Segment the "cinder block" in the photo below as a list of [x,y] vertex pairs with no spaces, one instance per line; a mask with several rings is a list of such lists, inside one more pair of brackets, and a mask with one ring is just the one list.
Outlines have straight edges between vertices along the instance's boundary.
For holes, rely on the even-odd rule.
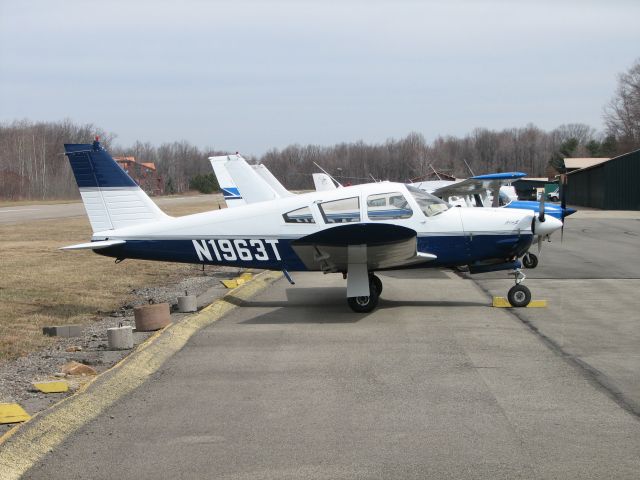
[[68,332],[67,337],[71,338],[72,337],[78,337],[82,336],[82,327],[79,325],[69,325],[68,328]]
[[69,325],[67,326],[53,326],[43,327],[43,334],[49,336],[55,336],[64,338],[77,337],[82,336],[82,327],[78,325]]

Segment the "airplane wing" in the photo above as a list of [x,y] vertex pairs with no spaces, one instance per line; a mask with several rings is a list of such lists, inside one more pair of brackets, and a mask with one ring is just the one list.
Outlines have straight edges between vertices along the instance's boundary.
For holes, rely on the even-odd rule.
[[324,272],[351,272],[352,264],[366,264],[367,271],[404,266],[428,262],[438,258],[434,255],[417,251],[417,235],[415,231],[405,227],[389,224],[355,224],[332,227],[303,237],[292,242],[292,248],[309,269],[317,269],[319,264]]
[[521,172],[507,172],[476,176],[465,180],[435,189],[432,194],[441,198],[446,199],[455,196],[470,196],[477,195],[486,196],[487,191],[491,191],[494,199],[494,206],[498,206],[497,204],[500,187],[526,176],[526,174]]

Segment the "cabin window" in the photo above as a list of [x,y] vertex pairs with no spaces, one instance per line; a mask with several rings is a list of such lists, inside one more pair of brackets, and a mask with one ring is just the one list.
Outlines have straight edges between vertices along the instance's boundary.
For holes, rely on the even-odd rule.
[[369,219],[378,221],[387,220],[404,219],[409,218],[414,214],[406,199],[401,193],[394,192],[392,193],[387,193],[371,195],[367,197],[367,212]]
[[284,221],[287,223],[315,223],[312,213],[309,207],[303,207],[283,214]]
[[323,202],[318,205],[323,218],[326,223],[342,223],[359,222],[360,218],[359,197],[352,197],[331,201]]

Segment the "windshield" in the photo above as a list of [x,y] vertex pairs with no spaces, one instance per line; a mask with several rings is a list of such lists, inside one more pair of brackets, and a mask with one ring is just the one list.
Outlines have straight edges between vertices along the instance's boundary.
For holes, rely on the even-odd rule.
[[409,185],[405,185],[418,204],[423,213],[428,217],[437,215],[449,209],[450,205],[442,200],[424,191]]

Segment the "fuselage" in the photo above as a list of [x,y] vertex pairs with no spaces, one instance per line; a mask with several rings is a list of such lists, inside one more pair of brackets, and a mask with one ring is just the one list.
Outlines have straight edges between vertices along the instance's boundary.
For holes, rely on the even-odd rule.
[[[122,259],[129,258],[295,271],[321,269],[303,262],[292,247],[292,242],[321,231],[344,224],[392,224],[416,231],[418,252],[436,255],[437,259],[421,264],[426,267],[466,265],[507,261],[522,255],[532,244],[534,213],[529,210],[490,208],[476,209],[450,208],[445,202],[430,204],[402,183],[381,182],[298,195],[239,207],[196,214],[95,233],[91,240],[125,240],[124,244],[98,250],[99,254]],[[381,242],[385,239],[370,239]]]

